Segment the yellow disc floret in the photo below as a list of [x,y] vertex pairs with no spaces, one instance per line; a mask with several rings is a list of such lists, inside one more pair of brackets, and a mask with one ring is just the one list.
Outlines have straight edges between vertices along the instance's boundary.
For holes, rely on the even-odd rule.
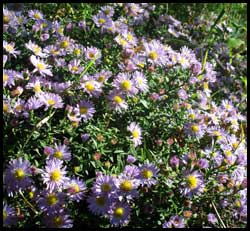
[[155,60],[159,57],[158,56],[157,52],[153,51],[152,50],[149,54],[149,58],[153,60]]
[[111,189],[111,188],[110,184],[106,183],[104,183],[103,185],[102,183],[101,190],[105,192],[109,192]]
[[17,180],[22,180],[25,176],[25,172],[20,168],[19,168],[15,170],[14,175]]
[[47,204],[51,206],[51,205],[55,205],[58,201],[58,200],[57,196],[53,193],[51,194],[49,194],[47,198]]
[[197,188],[198,184],[198,181],[196,177],[192,175],[190,175],[186,177],[188,185],[190,188],[190,189],[194,189]]
[[146,179],[148,179],[152,177],[153,176],[153,172],[152,171],[148,169],[144,169],[142,172],[142,176]]
[[133,186],[131,182],[132,181],[126,180],[122,182],[120,186],[120,189],[126,192],[128,192],[132,190],[133,188]]
[[61,174],[60,170],[57,169],[57,170],[52,171],[51,176],[50,174],[50,179],[54,181],[59,181],[61,178]]
[[120,207],[119,207],[115,209],[114,214],[115,217],[120,218],[124,215],[124,208]]
[[63,155],[61,151],[57,151],[54,153],[54,157],[58,159],[62,159]]
[[131,89],[131,82],[128,80],[124,80],[121,84],[122,88],[127,91]]

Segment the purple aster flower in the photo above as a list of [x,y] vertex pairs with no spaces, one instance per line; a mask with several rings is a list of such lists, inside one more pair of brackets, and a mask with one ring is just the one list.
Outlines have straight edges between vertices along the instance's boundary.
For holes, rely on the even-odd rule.
[[[127,158],[127,162],[131,164],[135,162],[136,160],[136,158],[134,156],[130,155],[128,155]],[[126,166],[125,167],[126,169]]]
[[3,201],[3,225],[4,227],[8,226],[15,225],[17,221],[17,217],[16,214],[15,209],[8,205]]
[[47,54],[42,52],[42,48],[36,44],[32,42],[31,43],[30,39],[28,43],[25,43],[25,47],[31,51],[37,56],[42,57],[40,58],[44,58],[48,56]]
[[146,185],[147,187],[151,187],[152,185],[156,185],[157,181],[157,180],[154,178],[158,176],[159,170],[156,166],[150,163],[147,163],[139,167],[140,173],[140,177],[141,183],[142,185]]
[[67,161],[71,160],[71,153],[68,147],[64,144],[63,145],[59,144],[55,144],[54,147],[54,151],[51,156],[50,154],[49,156],[50,160],[52,158],[56,158],[62,160],[60,159],[65,160],[69,160]]
[[80,66],[80,60],[78,59],[73,59],[73,61],[72,59],[68,65],[69,71],[74,74],[80,74],[84,69],[84,68]]
[[134,80],[137,88],[142,92],[144,92],[148,91],[148,87],[149,89],[147,82],[147,80],[142,72],[136,71],[135,73],[134,71],[133,78]]
[[206,130],[206,125],[201,123],[186,123],[184,126],[184,130],[188,136],[189,135],[194,136],[198,138],[202,138],[204,135],[206,131],[205,128]]
[[91,60],[95,59],[97,63],[99,60],[100,62],[101,56],[102,58],[101,52],[98,48],[94,47],[87,47],[85,50],[85,56],[86,60]]
[[85,122],[92,118],[94,114],[96,111],[94,107],[94,104],[90,101],[80,101],[78,105],[77,104],[77,108],[79,111],[80,116],[83,120]]
[[35,73],[33,72],[39,72],[42,76],[46,76],[46,75],[50,76],[54,76],[53,75],[50,68],[51,68],[51,66],[46,64],[42,59],[35,57],[37,56],[31,55],[30,60],[33,65],[36,68],[31,72]]
[[40,11],[36,10],[29,10],[28,12],[28,16],[33,19],[36,20],[42,20],[43,19],[43,15]]
[[15,84],[14,80],[15,82],[14,75],[14,71],[10,70],[8,70],[4,69],[3,72],[3,87],[7,87],[6,86],[10,87],[15,85]]
[[131,178],[138,178],[140,173],[140,172],[139,168],[135,165],[126,165],[123,171],[123,174]]
[[5,182],[6,189],[9,196],[13,196],[13,192],[14,194],[20,190],[24,190],[33,183],[32,179],[27,175],[31,175],[31,166],[29,161],[27,160],[23,160],[20,156],[20,158],[12,160],[8,165],[7,169],[5,173],[4,184]]
[[169,221],[164,223],[163,226],[163,228],[184,228],[185,226],[184,222],[184,218],[180,216],[176,215],[174,216],[172,216]]
[[35,110],[43,106],[42,102],[39,101],[37,97],[33,96],[31,97],[27,100],[27,101],[25,105],[25,108],[27,108],[27,110]]
[[124,197],[128,200],[130,200],[139,196],[137,189],[138,188],[140,184],[140,180],[134,178],[132,174],[124,174],[124,173],[119,175],[117,180],[116,182],[116,186],[118,190],[116,196],[118,196],[120,199],[120,196]]
[[121,203],[117,202],[119,203],[113,203],[110,208],[109,213],[108,211],[109,215],[110,223],[114,226],[123,226],[127,224],[128,224],[130,216],[130,206],[126,203]]
[[97,215],[105,215],[108,211],[111,204],[111,202],[109,198],[104,195],[98,195],[92,194],[87,198],[88,206],[89,210],[93,213]]
[[38,206],[41,211],[46,212],[46,214],[50,214],[56,211],[63,211],[63,207],[62,207],[65,202],[65,197],[66,197],[65,193],[61,192],[50,192],[46,190],[43,190],[40,194],[39,198],[38,199]]
[[141,144],[142,144],[141,139],[142,139],[141,134],[142,132],[140,127],[137,123],[133,122],[127,127],[127,130],[131,132],[131,138],[133,142],[135,147],[136,147]]
[[5,50],[7,52],[12,55],[16,58],[21,52],[16,50],[15,45],[15,43],[11,42],[13,43],[8,43],[5,41],[3,41],[3,47]]
[[78,202],[83,199],[84,195],[85,192],[87,188],[84,182],[77,177],[78,178],[73,178],[66,184],[65,189],[67,189],[67,193],[69,197],[69,199],[73,200]]
[[110,108],[114,109],[117,112],[121,113],[123,111],[121,110],[126,110],[128,107],[127,102],[126,104],[125,98],[120,91],[116,90],[111,90],[113,91],[110,91],[107,97],[109,100],[109,104]]
[[54,159],[56,158],[48,160],[46,162],[45,170],[42,170],[42,175],[43,181],[46,185],[48,190],[51,192],[58,189],[62,189],[63,187],[69,179],[69,178],[65,176],[66,174],[66,166],[63,167],[63,161],[58,159]]
[[208,222],[212,223],[213,224],[217,223],[218,221],[216,217],[213,213],[209,213],[207,216]]
[[111,19],[108,17],[107,16],[107,15],[101,12],[99,13],[98,14],[93,16],[93,20],[96,25],[96,26],[101,27],[103,27],[105,25],[110,24]]
[[111,71],[107,71],[103,70],[100,72],[95,74],[94,77],[95,78],[97,82],[101,83],[105,83],[112,75],[112,72]]
[[81,135],[81,138],[83,142],[85,142],[90,138],[90,134],[89,133],[85,133]]
[[203,192],[204,187],[203,176],[197,171],[192,172],[188,171],[186,171],[185,173],[184,171],[185,182],[182,183],[183,187],[181,190],[184,196],[191,197],[195,194],[197,194],[197,195]]
[[115,90],[120,90],[126,94],[128,94],[130,96],[136,95],[138,92],[137,88],[135,87],[135,83],[133,79],[131,79],[131,76],[127,73],[119,73],[115,78],[113,81],[112,85],[117,89]]
[[59,47],[55,45],[49,45],[45,47],[44,46],[43,52],[47,55],[54,56],[52,57],[58,56],[63,54]]
[[100,10],[106,15],[106,16],[111,17],[114,15],[114,8],[112,6],[106,5],[104,6],[102,6]]
[[38,97],[39,101],[43,103],[45,106],[45,110],[48,110],[49,107],[56,108],[62,108],[63,106],[63,102],[61,97],[57,94],[46,92],[42,92],[42,93],[38,95]]
[[70,219],[70,216],[63,211],[55,211],[54,213],[47,215],[44,216],[44,222],[47,228],[72,228],[73,226],[73,220]]
[[195,53],[190,49],[185,46],[181,48],[180,53],[177,54],[177,59],[179,64],[180,63],[182,68],[186,69],[191,67],[192,63],[198,62],[197,61],[195,57]]
[[98,82],[94,80],[88,80],[81,83],[81,88],[85,89],[83,90],[88,93],[90,97],[94,97],[98,98],[101,94],[102,93],[101,84]]
[[101,175],[97,177],[95,182],[93,186],[93,193],[95,193],[97,195],[105,195],[109,194],[109,197],[112,194],[114,194],[116,189],[116,178],[112,176],[107,176]]
[[74,40],[69,37],[62,36],[60,39],[59,43],[58,44],[64,54],[69,53],[70,51],[70,54],[72,50],[74,45]]
[[207,169],[209,166],[209,161],[206,159],[202,158],[198,160],[197,166],[201,169]]
[[160,42],[161,41],[156,40],[152,40],[152,41],[143,43],[145,51],[144,55],[147,57],[149,62],[156,65],[164,66],[166,63],[167,59],[164,47],[163,46]]

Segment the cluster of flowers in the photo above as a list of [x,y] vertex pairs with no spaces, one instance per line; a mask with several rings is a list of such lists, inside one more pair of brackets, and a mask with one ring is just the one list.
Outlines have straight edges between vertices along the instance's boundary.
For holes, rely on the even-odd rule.
[[[94,214],[103,216],[109,218],[111,224],[115,226],[123,226],[128,224],[130,215],[130,209],[132,201],[139,196],[139,190],[140,186],[143,186],[149,188],[157,183],[156,177],[158,176],[159,169],[151,163],[147,163],[138,167],[135,165],[126,165],[122,173],[117,176],[107,176],[100,173],[97,177],[92,189],[92,193],[87,200],[89,204],[89,208]],[[131,163],[135,161],[134,157],[129,155],[127,160]]]

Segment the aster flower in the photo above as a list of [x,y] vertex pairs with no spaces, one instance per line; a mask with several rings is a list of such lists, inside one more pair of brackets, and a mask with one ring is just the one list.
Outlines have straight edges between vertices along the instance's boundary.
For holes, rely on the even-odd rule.
[[154,178],[158,176],[159,170],[156,166],[150,163],[147,163],[139,167],[140,174],[139,177],[140,177],[141,183],[142,185],[146,185],[147,187],[151,187],[152,185],[156,185],[157,181],[157,180]]
[[203,176],[197,171],[192,172],[186,171],[185,173],[184,171],[185,182],[182,183],[183,187],[181,190],[182,190],[183,195],[189,197],[193,197],[193,195],[197,195],[203,192],[204,187]]
[[3,69],[3,87],[7,87],[6,86],[10,87],[15,85],[13,74],[14,72],[10,70]]
[[36,93],[34,94],[38,94],[42,92],[41,88],[42,86],[43,81],[42,80],[41,78],[32,78],[25,87],[27,89],[31,89]]
[[[136,158],[134,156],[130,155],[128,155],[127,158],[127,162],[131,164],[135,162],[136,160]],[[126,165],[125,168],[127,167]]]
[[144,92],[148,91],[148,87],[147,80],[142,72],[136,71],[135,73],[134,71],[133,78],[134,80],[137,88],[142,92]]
[[193,63],[197,62],[195,56],[195,55],[192,50],[191,50],[185,46],[181,48],[180,53],[177,54],[177,59],[178,63],[180,63],[182,68],[186,69],[191,67],[192,63]]
[[16,44],[12,42],[10,43],[5,42],[7,41],[3,41],[3,47],[5,50],[7,52],[12,55],[16,58],[21,52],[16,50],[15,45]]
[[184,228],[185,226],[184,222],[184,218],[180,216],[176,215],[174,216],[172,216],[169,221],[164,223],[163,226],[163,228]]
[[20,156],[20,158],[12,160],[8,165],[7,169],[5,173],[4,181],[8,195],[11,196],[20,190],[24,190],[33,183],[32,179],[27,175],[31,175],[31,166],[29,161],[27,160],[23,160]]
[[83,199],[84,195],[84,190],[85,192],[87,188],[84,182],[77,177],[78,178],[72,178],[65,186],[66,191],[67,189],[67,193],[70,199],[78,202]]
[[167,58],[165,52],[165,50],[163,46],[160,42],[161,41],[153,40],[149,42],[144,42],[143,45],[145,50],[144,54],[148,59],[149,62],[156,65],[164,66],[166,63]]
[[102,93],[101,84],[98,82],[94,80],[88,80],[86,81],[85,81],[81,83],[81,87],[79,88],[83,88],[85,92],[87,92],[88,93],[90,97],[94,97],[98,98],[101,94]]
[[135,147],[141,144],[142,144],[141,139],[142,139],[141,134],[141,129],[137,123],[133,122],[127,127],[127,130],[131,132],[131,138],[133,142]]
[[59,41],[59,44],[58,44],[62,51],[63,52],[67,53],[72,51],[74,46],[75,41],[69,37],[62,36]]
[[43,58],[47,57],[47,54],[46,54],[42,52],[42,48],[36,44],[32,42],[31,43],[30,39],[28,43],[25,43],[25,47],[33,52],[35,55],[40,57]]
[[45,104],[45,110],[48,110],[49,107],[56,108],[62,108],[63,106],[62,98],[57,94],[46,92],[42,92],[42,93],[38,95],[38,97],[39,101],[43,103],[44,106]]
[[104,83],[112,76],[112,72],[110,71],[103,70],[100,72],[95,74],[94,77],[96,81],[100,83]]
[[93,193],[95,193],[97,195],[106,195],[110,196],[115,193],[116,187],[116,181],[115,177],[111,176],[107,176],[101,175],[97,177],[95,182],[93,186]]
[[28,16],[33,19],[36,20],[42,20],[43,19],[43,15],[40,11],[36,10],[29,10],[28,12]]
[[63,51],[61,50],[60,49],[58,46],[54,45],[49,45],[45,47],[44,46],[43,52],[47,55],[54,56],[58,56],[63,55]]
[[206,125],[201,123],[186,123],[184,126],[184,131],[185,131],[187,135],[196,136],[198,138],[202,138],[206,131],[205,128],[206,130]]
[[34,68],[33,73],[35,72],[39,72],[42,76],[49,75],[47,76],[51,76],[53,75],[50,69],[52,67],[48,65],[41,59],[40,58],[36,58],[33,54],[30,58],[31,63],[35,66],[35,70]]
[[79,74],[85,69],[82,67],[80,67],[80,60],[78,59],[73,59],[73,61],[72,59],[68,65],[69,71],[74,74]]
[[90,136],[90,134],[88,133],[83,133],[85,134],[81,134],[81,138],[83,142],[85,142],[89,140]]
[[116,182],[116,186],[118,190],[117,195],[119,197],[121,196],[127,198],[125,199],[130,200],[139,196],[137,189],[138,188],[140,184],[140,180],[137,179],[132,176],[132,173],[131,175],[127,174],[120,174]]
[[56,211],[63,211],[63,207],[62,207],[65,202],[65,197],[66,197],[65,193],[61,192],[50,192],[46,190],[43,190],[40,194],[38,198],[38,205],[39,209],[47,214],[50,214]]
[[112,17],[114,13],[114,8],[112,6],[104,5],[106,6],[102,6],[100,10],[108,17]]
[[46,185],[48,190],[51,192],[55,190],[62,189],[65,184],[69,179],[69,178],[65,176],[66,174],[66,166],[63,167],[63,161],[58,159],[57,159],[53,158],[55,159],[47,160],[46,163],[45,170],[42,170],[42,175],[43,181]]
[[71,153],[68,147],[64,144],[60,145],[62,144],[55,144],[54,146],[54,150],[53,154],[48,157],[53,158],[55,158],[69,161],[70,159],[71,161]]
[[113,91],[110,91],[107,97],[109,100],[109,104],[110,108],[114,109],[115,111],[120,112],[123,110],[125,110],[129,107],[128,106],[124,98],[126,98],[120,93],[122,92],[115,90],[111,90]]
[[[138,177],[140,173],[140,172],[139,168],[135,165],[127,165],[124,167],[123,174],[127,176],[127,177],[134,178],[138,178]],[[127,156],[130,158],[133,157],[133,163],[136,159],[132,156],[131,155]]]
[[98,48],[94,47],[87,47],[85,50],[85,56],[86,60],[91,60],[95,59],[97,63],[100,60],[102,55],[101,56],[101,52]]
[[37,97],[33,96],[31,97],[27,100],[27,101],[25,105],[25,108],[28,110],[35,110],[43,106],[42,102],[39,101]]
[[128,224],[130,217],[130,206],[126,203],[121,203],[117,202],[112,204],[109,211],[108,210],[110,222],[113,226],[123,226],[127,224]]
[[8,205],[3,201],[3,225],[4,227],[8,226],[15,225],[17,221],[17,217],[16,214],[15,209]]
[[47,228],[72,228],[73,226],[73,220],[70,219],[70,216],[63,211],[55,211],[54,213],[47,215],[44,216],[44,222]]
[[93,20],[97,27],[103,27],[105,25],[109,24],[111,20],[105,13],[99,12],[101,13],[97,13],[99,14],[93,16]]
[[186,92],[182,87],[178,92],[178,95],[180,99],[184,100],[188,99],[188,96]]
[[107,196],[103,195],[98,195],[92,194],[87,198],[88,206],[89,210],[93,213],[97,215],[105,215],[108,211],[111,204],[111,202],[109,198]]
[[82,102],[81,100],[77,106],[77,108],[79,111],[80,116],[83,120],[85,122],[92,118],[93,116],[96,111],[94,107],[94,105],[91,101],[87,101],[83,100]]

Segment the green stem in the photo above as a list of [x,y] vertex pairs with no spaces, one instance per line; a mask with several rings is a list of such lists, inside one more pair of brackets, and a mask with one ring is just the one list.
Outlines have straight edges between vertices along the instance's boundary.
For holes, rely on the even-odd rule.
[[219,214],[213,202],[213,200],[211,203],[216,213],[216,214],[220,221],[223,227],[223,228],[227,228],[226,227]]
[[33,206],[25,197],[22,192],[23,191],[19,191],[20,194],[25,202],[31,209],[31,210],[36,214],[40,213],[37,211],[36,210]]

